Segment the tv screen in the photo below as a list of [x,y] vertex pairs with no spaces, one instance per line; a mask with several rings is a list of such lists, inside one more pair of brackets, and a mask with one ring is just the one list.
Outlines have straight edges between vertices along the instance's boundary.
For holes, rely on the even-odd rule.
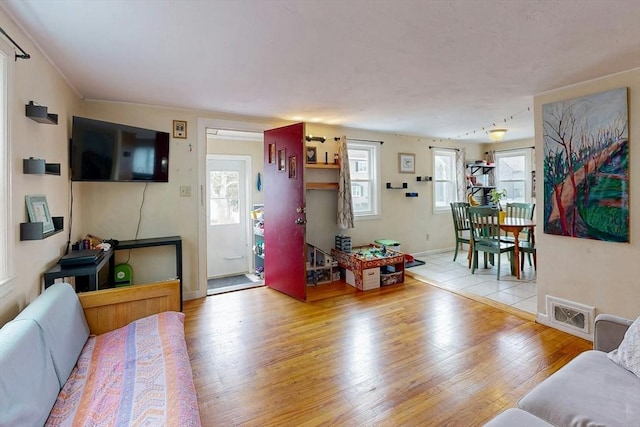
[[168,182],[169,160],[169,133],[146,129],[74,116],[73,121],[70,151],[71,181],[138,182]]

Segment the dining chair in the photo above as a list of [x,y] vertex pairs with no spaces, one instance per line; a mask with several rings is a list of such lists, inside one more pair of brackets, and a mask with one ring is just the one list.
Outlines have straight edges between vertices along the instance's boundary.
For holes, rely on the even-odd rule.
[[470,244],[470,227],[467,212],[467,208],[471,205],[466,202],[450,202],[455,232],[455,251],[453,261],[455,261],[458,253],[458,249],[463,243]]
[[469,207],[467,210],[471,228],[472,242],[472,275],[478,266],[478,260],[479,252],[484,252],[484,268],[488,268],[487,261],[487,254],[492,254],[497,255],[497,280],[500,280],[501,254],[508,252],[512,270],[516,261],[514,256],[515,248],[515,243],[505,242],[501,240],[501,233],[498,210],[491,207]]
[[[533,219],[534,215],[535,205],[534,203],[518,203],[514,202],[506,204],[506,217],[522,218],[527,219]],[[535,267],[535,250],[531,233],[534,231],[529,227],[525,232],[526,236],[519,236],[519,250],[523,253],[527,253],[529,265],[532,265],[531,259],[531,255],[534,254],[534,269]],[[508,236],[506,232],[502,239],[504,242],[514,242],[513,236]]]

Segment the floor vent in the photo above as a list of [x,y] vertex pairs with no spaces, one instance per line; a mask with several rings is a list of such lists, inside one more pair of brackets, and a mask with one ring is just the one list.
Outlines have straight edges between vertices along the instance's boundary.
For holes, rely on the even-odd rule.
[[560,329],[567,328],[587,334],[591,334],[591,325],[593,324],[595,313],[595,308],[570,301],[551,296],[546,296],[547,314],[550,318],[551,323],[555,324]]

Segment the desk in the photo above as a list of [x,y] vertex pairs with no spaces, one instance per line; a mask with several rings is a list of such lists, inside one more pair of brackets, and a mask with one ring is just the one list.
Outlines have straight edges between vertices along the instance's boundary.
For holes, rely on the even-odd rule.
[[[180,282],[180,309],[182,312],[183,304],[182,266],[182,242],[180,236],[170,236],[166,237],[150,238],[133,240],[121,241],[113,248],[113,251],[151,247],[172,245],[175,247],[176,265],[176,274],[177,278]],[[109,267],[110,280],[112,280],[115,267],[115,259],[111,257]]]
[[[532,232],[535,227],[535,221],[530,219],[510,217],[506,217],[500,223],[500,228],[506,232],[514,235],[515,252],[514,256],[515,260],[516,279],[520,279],[519,243],[519,234],[526,228],[531,228]],[[533,232],[531,233],[532,239],[532,243],[535,244],[535,237]]]
[[56,279],[60,278],[82,276],[89,276],[89,290],[93,291],[98,289],[98,276],[100,271],[106,264],[109,260],[109,280],[112,281],[113,271],[111,267],[113,263],[113,250],[104,251],[95,263],[75,265],[63,267],[59,264],[56,265],[48,270],[43,274],[44,278],[44,285],[45,289],[52,285]]
[[364,270],[374,268],[390,265],[395,265],[395,272],[401,272],[401,277],[398,283],[404,282],[404,254],[394,250],[386,249],[386,255],[369,253],[370,250],[380,250],[380,248],[372,246],[373,247],[365,247],[353,248],[353,252],[343,252],[336,249],[331,249],[331,254],[334,260],[338,262],[338,265],[353,272],[356,289],[364,290],[363,277]]

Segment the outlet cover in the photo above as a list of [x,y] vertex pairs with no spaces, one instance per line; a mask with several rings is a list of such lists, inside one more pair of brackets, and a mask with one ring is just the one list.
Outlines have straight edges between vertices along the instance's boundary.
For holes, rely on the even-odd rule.
[[191,186],[180,186],[180,197],[191,197]]

